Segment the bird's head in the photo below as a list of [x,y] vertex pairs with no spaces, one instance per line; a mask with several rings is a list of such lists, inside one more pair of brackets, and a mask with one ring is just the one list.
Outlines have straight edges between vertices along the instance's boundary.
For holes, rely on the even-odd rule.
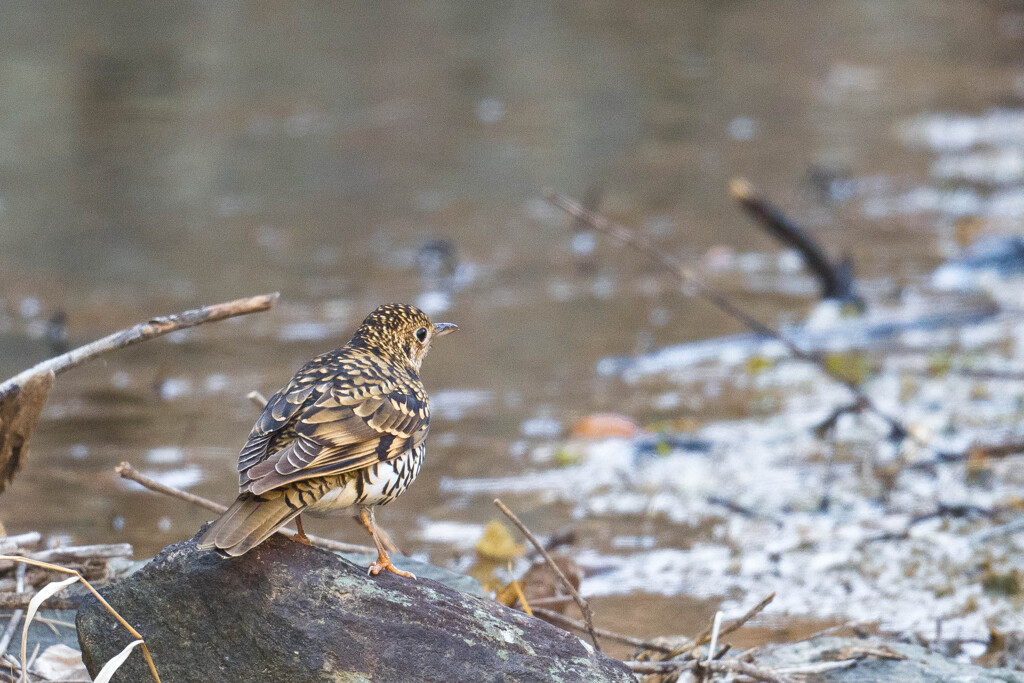
[[386,304],[377,308],[365,318],[353,337],[352,344],[373,349],[389,360],[407,363],[418,372],[434,338],[442,336],[456,330],[457,326],[451,323],[433,323],[425,313],[412,305],[404,304]]

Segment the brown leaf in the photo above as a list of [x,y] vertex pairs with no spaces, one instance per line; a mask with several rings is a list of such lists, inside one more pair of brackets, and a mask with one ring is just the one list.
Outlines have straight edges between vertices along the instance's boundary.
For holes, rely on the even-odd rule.
[[48,371],[30,377],[19,389],[0,398],[0,494],[4,491],[7,485],[23,465],[31,436],[38,422],[54,379],[54,372]]

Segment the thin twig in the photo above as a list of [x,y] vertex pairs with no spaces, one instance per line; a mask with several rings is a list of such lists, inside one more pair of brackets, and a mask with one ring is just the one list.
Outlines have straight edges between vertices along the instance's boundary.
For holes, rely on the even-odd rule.
[[669,271],[685,284],[693,286],[697,294],[759,335],[773,339],[783,344],[793,357],[813,364],[830,377],[847,388],[868,409],[887,423],[891,429],[891,439],[900,440],[909,437],[920,443],[920,438],[910,432],[901,421],[879,408],[854,381],[829,368],[826,362],[818,355],[802,350],[783,334],[759,320],[734,304],[723,295],[705,283],[695,272],[673,257],[666,251],[657,247],[648,237],[611,221],[602,215],[589,211],[572,199],[556,193],[547,193],[546,198],[548,202],[603,233],[641,252]]
[[267,404],[267,400],[258,390],[254,390],[249,392],[246,397],[256,406],[261,409],[265,408]]
[[[595,633],[602,638],[645,649],[666,652],[670,652],[672,648],[656,641],[638,638],[600,628],[594,627]],[[588,632],[586,623],[576,620],[554,611],[542,608],[536,606],[538,601],[533,600],[533,614],[555,623],[563,627],[586,633]]]
[[78,571],[54,564],[16,556],[4,556],[0,555],[0,559],[22,563],[76,576],[79,580],[93,595],[129,633],[137,639],[142,641],[141,646],[144,655],[153,677],[157,683],[162,683],[145,640],[100,594]]
[[499,499],[495,499],[494,503],[517,527],[538,551],[578,605],[586,623],[588,633],[596,650],[600,653],[601,649],[594,629],[592,613],[589,606],[540,542],[518,517]]
[[[179,499],[219,514],[227,510],[226,506],[202,497],[158,482],[140,473],[127,462],[123,462],[114,469],[121,477],[135,482],[150,490]],[[306,534],[313,545],[334,551],[365,554],[376,553],[375,549],[365,546],[341,542],[313,535]],[[276,532],[291,537],[298,532],[294,527],[283,527]]]
[[[776,594],[773,591],[741,616],[729,622],[719,630],[719,637],[724,636],[736,631],[763,611],[774,599]],[[673,650],[672,656],[675,657],[690,651],[710,641],[715,626],[712,623],[709,627],[690,643],[680,648]]]
[[48,359],[0,384],[0,397],[5,397],[34,375],[50,371],[59,374],[98,356],[161,336],[174,331],[238,316],[267,310],[272,307],[279,297],[279,293],[270,293],[212,305],[171,315],[158,317],[112,334],[53,358]]

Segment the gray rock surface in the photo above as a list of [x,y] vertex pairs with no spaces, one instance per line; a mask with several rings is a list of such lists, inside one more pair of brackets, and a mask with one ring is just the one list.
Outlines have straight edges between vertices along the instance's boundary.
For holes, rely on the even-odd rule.
[[[307,683],[317,681],[431,682],[480,681],[527,682],[570,681],[635,683],[635,678],[621,663],[595,653],[577,637],[484,598],[459,592],[430,579],[407,580],[390,574],[367,578],[365,569],[328,552],[275,537],[240,558],[225,560],[210,552],[199,552],[192,541],[171,545],[130,578],[101,590],[103,595],[146,639],[164,683],[263,681]],[[93,598],[83,602],[76,622],[85,664],[92,675],[131,638]],[[113,680],[123,683],[149,680],[142,653],[133,653]]]
[[829,662],[844,658],[846,653],[859,649],[878,649],[880,645],[892,649],[907,658],[900,660],[865,656],[853,667],[809,676],[805,680],[817,683],[867,683],[890,682],[911,683],[1024,683],[1024,673],[1007,669],[988,669],[967,663],[961,663],[916,645],[872,639],[821,637],[809,641],[777,646],[758,655],[757,664],[762,666],[781,667],[802,665],[811,662]]

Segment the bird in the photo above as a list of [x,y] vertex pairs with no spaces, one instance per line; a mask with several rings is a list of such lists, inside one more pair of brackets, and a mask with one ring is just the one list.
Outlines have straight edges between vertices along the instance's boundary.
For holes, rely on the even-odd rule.
[[302,528],[301,515],[358,512],[358,519],[369,532],[379,553],[368,569],[370,576],[385,571],[413,579],[414,575],[394,567],[376,528],[374,510],[400,496],[418,475],[425,455],[425,441],[429,428],[429,399],[418,373],[433,340],[459,329],[452,323],[433,323],[425,313],[409,304],[388,304],[378,307],[364,319],[349,342],[306,363],[287,384],[268,400],[238,456],[239,494],[235,501],[197,540],[199,550],[214,550],[223,557],[240,557],[295,518],[299,532],[293,540],[310,544]]

